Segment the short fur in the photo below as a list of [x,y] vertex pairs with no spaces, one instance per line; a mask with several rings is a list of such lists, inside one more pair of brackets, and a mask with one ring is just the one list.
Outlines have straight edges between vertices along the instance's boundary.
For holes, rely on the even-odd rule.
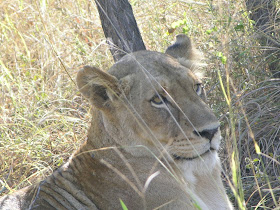
[[[217,153],[220,142],[219,122],[205,102],[200,79],[196,77],[190,69],[189,62],[178,63],[175,54],[169,55],[157,52],[139,51],[125,56],[106,73],[94,67],[85,66],[77,75],[77,83],[80,91],[90,102],[94,107],[92,111],[92,119],[87,141],[72,156],[68,162],[58,169],[47,179],[10,195],[5,196],[0,199],[0,209],[121,209],[120,199],[130,209],[198,209],[196,208],[220,210],[232,209],[221,180],[220,163]],[[192,50],[189,37],[186,51],[185,60],[191,60]]]

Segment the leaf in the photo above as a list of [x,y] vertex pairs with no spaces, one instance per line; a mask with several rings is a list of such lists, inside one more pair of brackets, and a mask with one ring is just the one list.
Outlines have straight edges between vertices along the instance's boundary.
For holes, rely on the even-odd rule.
[[243,23],[239,23],[233,28],[237,31],[244,31],[244,27]]
[[123,210],[128,210],[128,209],[124,203],[121,199],[119,199]]
[[183,32],[184,34],[188,34],[188,33],[190,30],[188,26],[184,26],[186,27],[183,27]]
[[227,60],[227,57],[222,54],[224,53],[220,52],[218,52],[217,51],[216,56],[219,57],[223,64],[226,64]]
[[213,32],[211,31],[213,30],[209,29],[207,31],[206,29],[206,34],[209,35]]
[[171,26],[171,27],[176,29],[177,28],[185,24],[185,21],[183,20],[179,20],[177,21],[172,23]]
[[216,26],[212,28],[205,31],[207,35],[209,35],[213,32],[216,32],[218,30]]

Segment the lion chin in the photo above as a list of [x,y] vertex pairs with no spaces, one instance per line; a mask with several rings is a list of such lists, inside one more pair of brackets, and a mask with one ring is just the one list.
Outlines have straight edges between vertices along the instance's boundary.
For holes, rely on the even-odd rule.
[[77,84],[80,92],[89,102],[92,106],[92,119],[86,142],[72,155],[69,161],[44,180],[14,193],[0,198],[0,209],[8,210],[13,209],[121,209],[123,202],[128,209],[160,209],[193,210],[198,208],[203,209],[225,210],[233,208],[226,194],[221,177],[220,160],[217,153],[221,140],[220,125],[217,119],[207,104],[205,92],[201,79],[197,75],[197,69],[201,68],[200,62],[201,56],[194,48],[189,38],[185,35],[178,35],[175,43],[167,48],[165,53],[146,51],[135,52],[125,56],[106,72],[94,67],[86,66],[79,71],[77,77]]

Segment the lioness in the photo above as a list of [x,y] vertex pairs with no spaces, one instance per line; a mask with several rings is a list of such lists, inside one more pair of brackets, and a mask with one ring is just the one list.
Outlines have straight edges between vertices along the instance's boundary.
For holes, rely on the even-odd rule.
[[94,67],[86,66],[77,74],[77,82],[79,90],[90,102],[94,107],[92,111],[92,120],[87,140],[72,156],[68,162],[43,181],[1,198],[0,203],[1,209],[120,209],[123,204],[129,209],[210,209],[219,210],[232,209],[221,180],[220,161],[217,152],[221,139],[218,120],[206,104],[202,83],[192,71],[197,65],[194,60],[195,52],[188,37],[184,35],[179,35],[175,44],[169,47],[165,53],[142,51],[128,54],[110,68],[108,74]]

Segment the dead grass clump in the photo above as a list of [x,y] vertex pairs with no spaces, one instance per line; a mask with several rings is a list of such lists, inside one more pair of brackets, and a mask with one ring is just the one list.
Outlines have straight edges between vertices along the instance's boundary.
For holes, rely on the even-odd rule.
[[[261,208],[268,207],[276,207],[277,199],[280,195],[279,186],[280,162],[280,124],[280,114],[279,110],[280,104],[280,100],[279,96],[280,90],[280,79],[270,79],[258,84],[251,90],[247,92],[239,99],[246,109],[246,116],[242,114],[238,116],[239,128],[239,148],[241,159],[241,171],[243,179],[243,186],[246,187],[247,201],[249,206],[259,204]],[[255,143],[257,143],[261,152],[257,154],[255,147]],[[246,124],[244,117],[248,119],[249,124]],[[253,132],[253,136],[249,134],[251,129]],[[276,200],[272,200],[274,196]]]

